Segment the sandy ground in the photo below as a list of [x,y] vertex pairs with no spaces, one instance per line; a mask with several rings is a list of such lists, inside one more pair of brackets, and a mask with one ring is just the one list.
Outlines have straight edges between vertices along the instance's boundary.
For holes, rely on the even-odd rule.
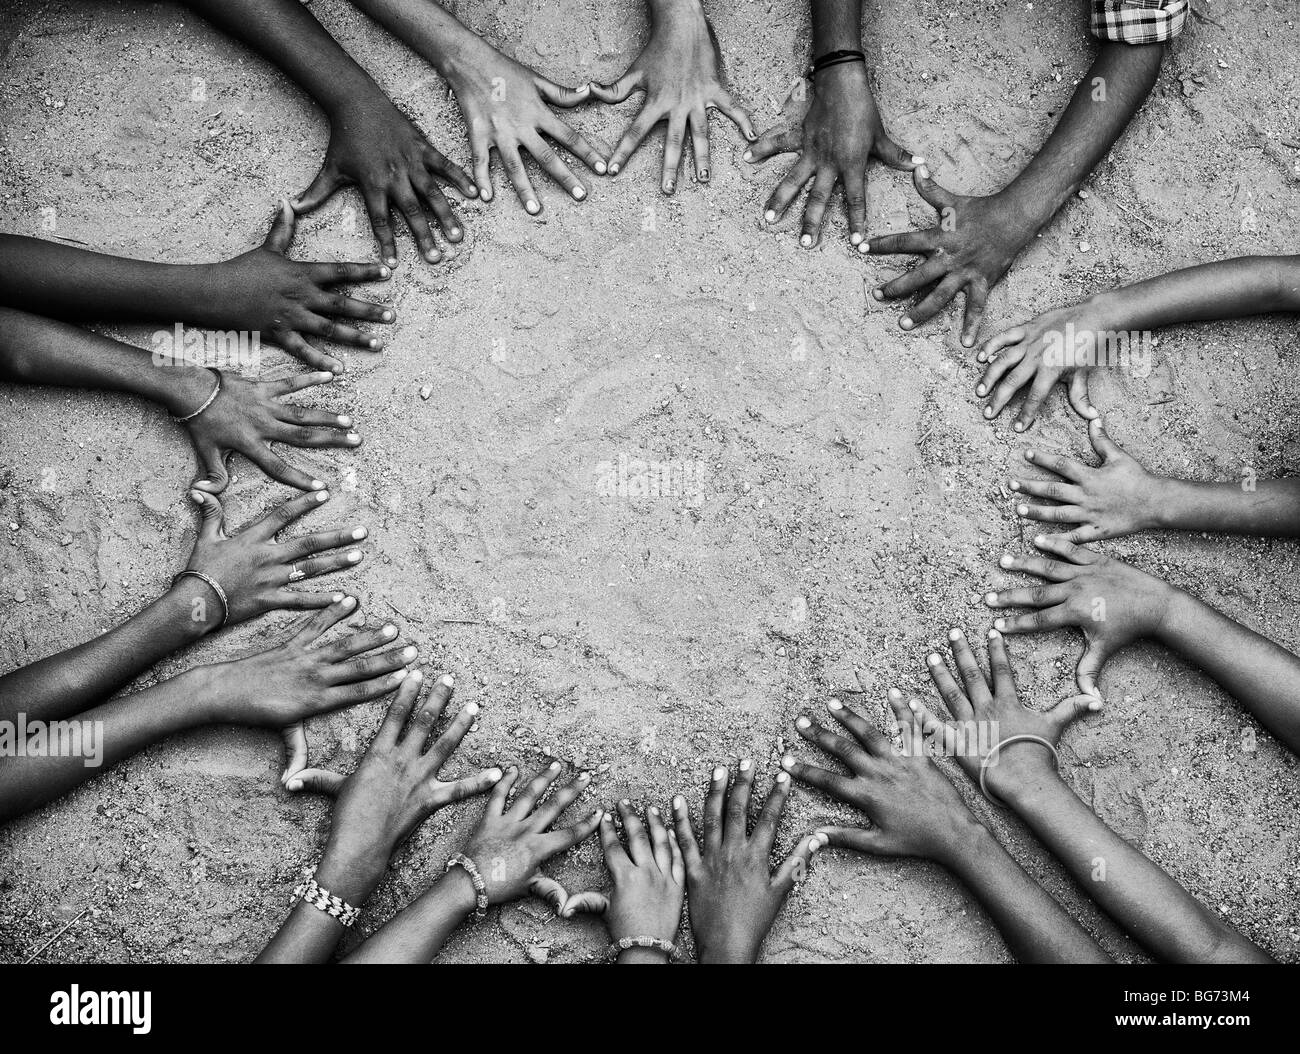
[[[616,181],[600,180],[581,206],[545,184],[543,217],[530,220],[510,196],[464,206],[468,250],[440,268],[419,263],[407,238],[388,296],[400,315],[383,356],[351,355],[348,375],[319,403],[355,412],[367,441],[359,451],[296,459],[332,482],[331,516],[372,527],[366,563],[337,582],[360,595],[369,620],[394,619],[485,713],[459,760],[464,768],[551,752],[600,771],[589,797],[663,803],[679,789],[696,801],[715,762],[751,755],[768,781],[800,710],[835,693],[879,715],[887,686],[924,687],[924,658],[954,624],[980,631],[998,554],[1024,543],[1004,482],[1025,441],[979,419],[973,354],[959,348],[953,313],[909,336],[865,291],[902,265],[851,253],[838,209],[821,249],[801,251],[791,230],[761,231],[759,209],[785,165],[746,166],[733,127],[715,116],[713,184],[657,192],[659,135]],[[320,112],[274,70],[171,4],[14,4],[0,28],[0,225],[39,234],[43,208],[56,208],[59,235],[110,252],[191,263],[232,256],[261,239],[277,196],[303,188],[318,167],[327,132]],[[53,961],[241,961],[251,958],[283,917],[288,889],[327,831],[327,803],[283,794],[275,735],[221,727],[164,743],[0,833],[0,959],[23,961],[73,918],[77,921],[40,956]],[[1210,258],[1296,251],[1300,73],[1293,6],[1203,0],[1131,131],[993,296],[986,333],[1092,291]],[[1157,647],[1137,647],[1107,669],[1108,711],[1068,732],[1062,748],[1069,780],[1109,823],[1276,957],[1300,959],[1296,761],[1200,675]],[[185,437],[156,407],[116,396],[0,387],[1,644],[5,669],[86,640],[145,604],[183,563],[195,529],[183,493],[193,467]],[[967,192],[998,188],[1042,142],[1092,55],[1080,2],[926,1],[868,6],[877,95],[895,138],[931,159],[940,180]],[[1265,318],[1165,331],[1152,375],[1094,382],[1113,435],[1151,468],[1208,480],[1296,469],[1297,319]],[[965,889],[934,865],[826,854],[780,918],[765,950],[768,960],[1000,961],[1009,955]],[[1298,553],[1292,543],[1154,534],[1110,546],[1292,648],[1300,647]],[[638,0],[461,4],[467,22],[559,81],[613,78],[638,52],[646,23]],[[809,50],[803,3],[709,3],[735,90],[769,127]],[[340,0],[316,0],[314,12],[450,156],[468,162],[458,111],[422,62]],[[603,945],[597,923],[560,924],[537,902],[520,902],[453,938],[446,960],[580,960]],[[358,930],[373,928],[424,886],[478,813],[474,804],[441,813],[403,851]],[[1121,960],[1143,957],[1022,830],[969,795],[1023,863]],[[359,197],[347,192],[303,224],[293,252],[301,258],[373,257]],[[1069,691],[1080,638],[1071,632],[1013,642],[1023,688],[1041,706]],[[374,705],[311,722],[314,759],[348,769],[382,712]],[[144,682],[259,648],[290,620],[269,616],[161,663]],[[660,462],[689,473],[675,496],[602,494],[602,475],[622,457]],[[880,168],[869,184],[874,232],[932,222],[903,176]],[[256,516],[285,492],[240,461],[226,504],[237,523]],[[1080,423],[1057,396],[1030,438],[1042,450],[1085,452]],[[836,810],[816,793],[796,793],[782,829],[782,846]],[[594,840],[550,868],[572,886],[602,881]],[[636,108],[579,110],[575,124],[611,145]],[[142,345],[153,326],[108,331]],[[272,351],[267,371],[297,368]]]

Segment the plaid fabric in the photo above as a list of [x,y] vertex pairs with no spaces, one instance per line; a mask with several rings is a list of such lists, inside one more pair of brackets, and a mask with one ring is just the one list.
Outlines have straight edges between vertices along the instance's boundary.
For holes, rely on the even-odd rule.
[[1133,44],[1148,44],[1171,40],[1182,31],[1188,12],[1189,0],[1091,0],[1090,31],[1096,37],[1103,40]]

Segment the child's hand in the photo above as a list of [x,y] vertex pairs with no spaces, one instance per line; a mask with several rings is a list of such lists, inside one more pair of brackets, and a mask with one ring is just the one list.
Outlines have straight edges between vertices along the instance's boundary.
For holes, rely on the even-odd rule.
[[492,200],[493,190],[489,172],[490,152],[494,146],[521,203],[531,216],[541,212],[541,202],[531,184],[520,150],[525,151],[576,200],[583,200],[589,191],[546,140],[550,139],[562,146],[599,175],[607,170],[600,153],[568,124],[557,117],[546,104],[569,108],[589,99],[588,86],[577,90],[560,86],[497,51],[477,36],[465,45],[474,49],[473,56],[459,64],[460,74],[452,74],[451,86],[468,131],[473,158],[474,176],[482,200]]
[[751,833],[747,831],[753,776],[752,762],[742,760],[734,786],[728,791],[728,770],[721,766],[715,769],[704,806],[702,851],[692,828],[685,799],[678,795],[673,802],[677,839],[685,859],[692,930],[699,962],[756,962],[762,944],[794,885],[805,876],[811,855],[821,843],[817,836],[804,837],[774,872],[770,860],[777,828],[789,791],[789,774],[780,771]]
[[396,689],[418,656],[413,646],[367,655],[394,642],[398,633],[394,625],[356,632],[319,647],[312,647],[320,636],[355,610],[356,599],[347,595],[298,625],[282,644],[251,656],[205,668],[212,676],[212,698],[204,700],[205,716],[212,722],[233,723],[281,729],[314,715],[365,702]]
[[940,214],[939,226],[930,229],[868,238],[868,252],[877,255],[909,253],[928,257],[921,265],[872,292],[877,301],[924,293],[914,308],[900,319],[900,328],[910,330],[939,313],[960,291],[965,290],[965,307],[961,341],[966,348],[974,345],[989,292],[1002,278],[1029,238],[1021,231],[1021,219],[1001,195],[969,196],[952,194],[932,180],[927,166],[921,165],[913,171],[914,184],[920,196]]
[[1155,635],[1161,628],[1173,587],[1122,562],[1069,542],[1063,535],[1037,536],[1033,542],[1039,549],[1060,559],[1003,555],[999,565],[1005,569],[1027,572],[1052,584],[987,593],[985,602],[993,608],[1030,607],[1040,609],[1028,614],[996,619],[993,626],[1002,633],[1040,632],[1068,626],[1079,627],[1087,643],[1076,672],[1079,691],[1101,698],[1095,679],[1110,656],[1133,641]]
[[1098,334],[1107,330],[1093,315],[1091,305],[1086,301],[1078,305],[1051,310],[1021,325],[991,338],[976,355],[977,361],[988,365],[975,393],[990,400],[983,411],[986,419],[996,418],[1021,388],[1029,388],[1014,425],[1015,431],[1023,431],[1034,422],[1043,403],[1058,380],[1069,374],[1068,399],[1075,412],[1089,420],[1099,416],[1088,395],[1088,374],[1096,364],[1105,364],[1105,356],[1098,347]]
[[472,703],[464,707],[431,744],[430,737],[453,692],[451,676],[439,678],[422,706],[415,708],[423,677],[417,669],[404,678],[383,722],[354,773],[346,777],[327,769],[309,768],[286,773],[282,781],[290,791],[313,791],[337,798],[324,857],[362,868],[376,878],[383,873],[392,854],[424,820],[445,806],[489,790],[503,774],[495,767],[447,783],[439,778],[439,771],[448,763],[476,718],[478,707]]
[[580,843],[595,831],[603,815],[603,809],[571,827],[554,831],[548,830],[591,781],[586,771],[555,793],[543,805],[538,802],[561,772],[562,764],[554,760],[508,803],[508,796],[519,775],[519,769],[512,765],[494,787],[483,815],[463,851],[477,866],[486,884],[489,903],[497,904],[516,899],[529,892],[529,882],[546,860]]
[[781,764],[791,775],[864,812],[873,824],[871,828],[820,826],[815,833],[829,844],[880,855],[919,856],[945,863],[962,850],[971,824],[976,822],[950,782],[925,754],[923,744],[901,695],[892,694],[889,700],[900,727],[901,746],[896,747],[885,736],[835,699],[827,703],[831,715],[853,736],[851,740],[827,730],[805,715],[795,722],[800,735],[840,760],[851,772],[847,775],[807,764],[787,754]]
[[[276,535],[329,499],[328,491],[318,491],[296,497],[269,511],[261,518],[233,535],[227,533],[223,509],[217,498],[207,491],[191,490],[191,498],[200,508],[201,520],[198,535],[186,569],[205,572],[221,586],[228,600],[227,624],[235,624],[271,610],[322,608],[343,598],[338,594],[308,592],[288,588],[291,583],[354,566],[362,560],[361,549],[321,556],[315,555],[346,546],[366,538],[365,527],[317,532],[277,543]],[[221,607],[214,596],[211,611],[218,615]]]
[[426,207],[433,212],[445,240],[454,244],[463,238],[462,227],[434,177],[453,184],[466,197],[477,196],[477,188],[467,174],[432,146],[420,130],[384,96],[377,91],[366,97],[354,99],[342,112],[330,114],[330,139],[323,165],[313,182],[293,203],[294,210],[303,214],[317,208],[348,182],[358,185],[384,262],[391,268],[398,264],[390,211],[395,208],[403,215],[423,257],[433,263],[442,259],[424,211]]
[[1089,439],[1103,462],[1095,468],[1069,458],[1027,450],[1024,457],[1070,482],[1011,479],[1010,490],[1061,503],[1053,505],[1023,503],[1016,506],[1017,514],[1028,519],[1081,525],[1063,536],[1070,542],[1081,543],[1120,537],[1156,527],[1159,523],[1158,508],[1162,499],[1160,487],[1161,478],[1151,475],[1107,436],[1099,418],[1089,422]]
[[391,309],[336,292],[337,286],[386,280],[391,276],[387,266],[368,263],[313,263],[293,261],[286,256],[294,235],[296,215],[285,200],[264,244],[229,261],[206,267],[207,279],[202,290],[201,318],[210,319],[215,328],[257,332],[315,369],[341,373],[345,368],[342,360],[313,349],[303,335],[374,351],[381,349],[383,341],[337,319],[390,323],[396,318]]
[[220,393],[207,409],[185,423],[205,474],[195,478],[191,487],[219,495],[229,483],[226,461],[230,452],[240,452],[275,481],[303,490],[324,490],[325,484],[292,467],[269,448],[268,443],[277,442],[303,448],[358,447],[362,438],[351,430],[351,418],[280,401],[284,396],[334,380],[333,373],[320,372],[279,381],[249,381],[230,373],[223,373]]
[[844,187],[851,243],[858,246],[866,236],[866,169],[872,156],[895,169],[911,170],[919,160],[888,138],[869,87],[865,65],[855,62],[836,65],[819,71],[801,127],[789,117],[787,126],[763,134],[743,156],[746,161],[760,161],[778,153],[799,152],[799,157],[770,196],[765,207],[765,222],[774,223],[781,219],[809,180],[815,180],[806,202],[800,244],[811,248],[819,242],[825,212],[837,182]]
[[[1066,727],[1083,714],[1101,709],[1101,699],[1091,695],[1070,696],[1045,713],[1031,710],[1020,704],[1003,636],[994,629],[988,633],[988,654],[992,688],[962,632],[954,628],[949,634],[952,657],[963,683],[959,685],[938,653],[928,656],[929,673],[952,719],[939,720],[922,701],[911,699],[908,704],[923,737],[940,739],[945,756],[953,756],[972,778],[978,779],[984,758],[1006,739],[1020,735],[1035,735],[1055,745]],[[1021,740],[998,751],[984,776],[987,787],[998,797],[1004,800],[1013,789],[1057,772],[1052,754],[1039,744]],[[896,689],[891,690],[891,701],[903,698]]]
[[623,76],[611,85],[591,84],[591,93],[605,103],[620,103],[638,88],[646,93],[644,105],[617,145],[609,163],[610,175],[617,174],[653,127],[664,120],[668,122],[662,166],[661,189],[666,195],[674,192],[688,127],[691,135],[697,181],[704,183],[710,179],[708,110],[715,107],[734,122],[751,143],[756,137],[746,110],[735,104],[724,84],[721,57],[716,37],[698,0],[678,0],[669,16],[653,19],[650,38],[640,55]]
[[[614,884],[605,918],[612,941],[642,936],[675,943],[686,889],[683,857],[675,836],[668,831],[657,808],[650,807],[644,826],[628,800],[623,800],[617,806],[627,838],[627,848],[622,845],[610,814],[605,812],[600,819],[600,838],[605,859]],[[627,958],[665,958],[661,951],[640,948],[624,953]]]

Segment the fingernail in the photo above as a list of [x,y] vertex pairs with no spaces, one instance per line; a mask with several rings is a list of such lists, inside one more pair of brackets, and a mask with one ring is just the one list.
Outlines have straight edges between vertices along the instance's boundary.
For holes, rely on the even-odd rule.
[[1001,634],[999,634],[996,630],[990,629],[987,635],[990,640],[997,640],[1001,638]]
[[672,194],[675,189],[675,182],[670,180],[664,182],[663,189],[666,194]]
[[397,265],[398,261],[396,257],[388,257],[386,262],[390,267],[394,267]]
[[994,412],[992,406],[986,406],[983,411],[983,415],[986,419],[990,419],[994,416]]
[[910,710],[914,712],[918,710],[918,702],[914,699],[908,701],[908,706]]
[[417,657],[418,652],[417,648],[413,646],[407,646],[402,650],[401,655],[403,659],[409,661]]
[[371,350],[379,350],[382,346],[381,341],[377,338],[370,338],[367,343],[368,348]]
[[358,433],[352,432],[348,432],[345,437],[346,441],[353,444],[358,444],[361,442],[361,438]]
[[386,266],[380,266],[380,277],[383,279],[387,279],[391,277],[391,270]]
[[699,178],[701,182],[709,182],[710,174],[708,169],[703,169],[699,174]]
[[928,179],[930,175],[928,168],[923,162],[917,170],[923,179]]
[[791,769],[794,763],[794,759],[792,755],[787,754],[782,758],[781,763],[783,769]]
[[999,564],[1004,568],[1010,568],[1014,562],[1014,558],[1010,554],[1005,554],[999,558]]
[[572,196],[579,201],[586,197],[586,191],[581,187],[574,187],[572,190]]
[[316,501],[319,503],[323,503],[328,500],[329,496],[328,490],[324,490],[316,492]]
[[1021,504],[1017,506],[1017,514],[1025,518],[1028,515],[1029,509],[1026,504]]
[[426,261],[433,263],[440,262],[442,258],[442,254],[438,251],[434,249],[429,249],[424,255]]
[[397,629],[395,625],[391,624],[386,624],[382,629],[383,636],[392,637],[396,635]]
[[356,604],[356,598],[349,595],[344,597],[342,601],[342,605],[345,609],[349,609]]
[[1034,544],[1037,546],[1043,546],[1046,541],[1046,536],[1039,533],[1034,539]]
[[336,603],[340,602],[344,596],[342,593],[335,593],[331,595],[331,602]]
[[830,711],[841,711],[843,708],[843,704],[837,699],[833,698],[828,701],[827,706]]
[[455,681],[454,675],[450,673],[444,673],[439,679],[439,683],[448,688],[454,687]]
[[685,807],[685,800],[680,796],[675,796],[672,802],[674,809],[681,809]]
[[588,782],[592,778],[590,772],[584,771],[577,776],[577,782],[582,783]]
[[789,781],[789,775],[784,771],[779,771],[775,777],[775,783],[784,784]]
[[936,666],[940,664],[941,660],[940,656],[935,653],[930,653],[927,657],[927,663],[932,666]]
[[925,157],[917,155],[913,155],[911,160],[914,165],[921,165],[925,163]]
[[418,684],[423,678],[423,673],[417,669],[409,672],[409,679],[413,682]]
[[859,244],[858,249],[859,253],[866,254],[869,252],[869,241],[865,239]]
[[952,628],[948,634],[948,639],[955,642],[963,636],[962,632],[956,628]]
[[905,330],[910,330],[914,324],[912,318],[905,316],[900,319],[899,327]]
[[385,322],[392,322],[394,319],[394,312],[386,310],[381,313],[381,319]]
[[1014,429],[1017,433],[1023,431],[1026,426],[1023,421],[1017,420],[1014,425]]
[[597,160],[594,167],[597,174],[605,174],[607,171],[607,167],[604,161]]
[[620,165],[616,163],[611,163],[609,166],[609,173],[612,175],[616,175],[620,170]]
[[977,396],[982,397],[986,395],[986,388],[983,384],[979,384],[976,389]]
[[499,782],[503,777],[503,773],[501,769],[495,767],[487,770],[486,776],[493,782]]
[[1010,480],[1008,486],[1013,491],[1019,491],[1020,487],[1020,482],[1017,480]]
[[299,779],[291,779],[287,785],[287,789],[293,792],[301,791],[303,788],[303,781]]
[[365,538],[367,534],[367,531],[365,527],[358,527],[351,532],[351,537],[355,540],[360,540]]
[[776,218],[775,211],[770,209],[765,212],[764,217],[766,222],[770,223],[775,222]]
[[740,772],[748,772],[752,763],[750,759],[742,759],[739,763],[738,767]]
[[850,240],[851,244],[856,246],[860,244],[863,236],[860,232],[855,231],[851,233]]
[[811,723],[810,719],[805,716],[800,716],[795,723],[797,728],[806,729],[810,727]]
[[985,595],[985,601],[988,606],[996,606],[998,601],[998,594],[995,592],[990,592]]
[[313,490],[323,490],[326,486],[323,481],[317,480],[312,480],[310,484]]
[[478,704],[471,702],[464,707],[464,712],[471,717],[478,715],[480,709]]
[[1099,697],[1088,703],[1088,711],[1095,712],[1100,711],[1103,707],[1103,700]]
[[656,806],[651,806],[648,811],[652,815],[657,817],[660,815],[660,811]]
[[752,162],[753,158],[752,150],[746,149],[742,154],[742,159],[747,162]]
[[394,672],[390,678],[390,684],[399,684],[404,680],[407,675],[408,671],[404,669]]
[[534,200],[530,200],[525,203],[526,211],[530,214],[534,214],[534,215],[540,211],[540,206],[538,202]]
[[811,247],[813,239],[811,235],[807,234],[803,234],[800,239],[801,246],[806,247]]
[[346,559],[351,563],[359,562],[362,558],[362,552],[355,550],[348,552]]
[[994,628],[1000,632],[1005,630],[1006,621],[1000,618],[994,621]]
[[714,769],[712,776],[712,780],[716,782],[725,780],[727,776],[727,770],[724,766],[719,766]]

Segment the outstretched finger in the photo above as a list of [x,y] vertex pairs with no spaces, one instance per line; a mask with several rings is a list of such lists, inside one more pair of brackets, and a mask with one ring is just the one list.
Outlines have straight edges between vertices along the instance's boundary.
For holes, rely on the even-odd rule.
[[282,255],[286,254],[292,242],[296,221],[296,215],[287,198],[281,198],[280,205],[277,215],[263,244],[264,248]]
[[701,861],[700,849],[690,819],[686,800],[681,794],[673,798],[672,804],[677,840],[688,868],[693,870]]
[[332,163],[327,161],[307,188],[293,200],[292,206],[296,213],[301,214],[313,211],[336,192],[343,183],[342,175],[334,168]]

